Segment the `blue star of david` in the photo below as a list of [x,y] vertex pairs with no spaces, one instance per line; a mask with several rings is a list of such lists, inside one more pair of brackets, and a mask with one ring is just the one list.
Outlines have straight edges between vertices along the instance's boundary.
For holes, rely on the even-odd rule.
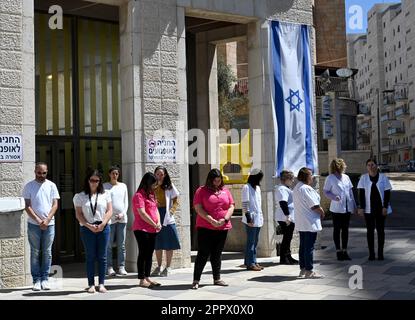
[[[303,102],[303,101],[300,97],[299,90],[295,91],[294,92],[291,88],[290,91],[290,96],[285,100],[289,103],[290,107],[290,112],[292,112],[295,110],[300,111],[300,107]],[[295,105],[294,100],[295,96],[297,98],[297,102]]]

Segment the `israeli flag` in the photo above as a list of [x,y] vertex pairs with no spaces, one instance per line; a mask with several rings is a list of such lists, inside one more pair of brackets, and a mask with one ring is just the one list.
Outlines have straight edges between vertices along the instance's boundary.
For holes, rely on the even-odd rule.
[[310,26],[273,21],[269,21],[269,57],[270,87],[272,102],[275,138],[275,176],[279,177],[282,170],[292,170],[296,176],[302,167],[310,168],[314,173],[318,172],[317,151],[317,145],[315,139],[315,121],[314,112],[312,70],[310,43]]

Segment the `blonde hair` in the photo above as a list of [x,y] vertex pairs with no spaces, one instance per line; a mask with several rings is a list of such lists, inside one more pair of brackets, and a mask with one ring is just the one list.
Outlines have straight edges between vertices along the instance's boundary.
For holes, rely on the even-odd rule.
[[347,166],[344,160],[340,158],[339,158],[332,160],[330,166],[330,173],[332,174],[336,173],[340,173],[340,174],[344,172]]
[[294,173],[291,171],[287,170],[283,170],[280,175],[281,182],[282,181],[284,181],[289,180],[294,178]]

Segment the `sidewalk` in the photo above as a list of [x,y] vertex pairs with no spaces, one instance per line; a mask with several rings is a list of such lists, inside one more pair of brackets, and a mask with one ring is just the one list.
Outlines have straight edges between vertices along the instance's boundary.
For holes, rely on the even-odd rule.
[[[133,273],[126,277],[118,277],[106,279],[107,294],[89,294],[84,291],[86,284],[83,264],[63,266],[64,277],[62,290],[34,292],[29,287],[16,289],[0,289],[0,299],[30,299],[100,300],[152,300],[156,299],[189,300],[286,300],[295,300],[406,299],[415,299],[415,232],[410,230],[386,230],[385,261],[367,261],[366,229],[350,229],[350,254],[353,261],[341,262],[335,260],[335,253],[331,236],[332,228],[324,228],[320,243],[323,249],[315,252],[315,268],[326,276],[324,279],[297,279],[299,271],[298,266],[290,266],[278,265],[278,257],[259,259],[259,262],[267,268],[260,272],[248,271],[241,267],[244,258],[239,254],[232,253],[224,255],[222,278],[229,283],[229,287],[213,286],[210,265],[207,265],[201,281],[201,287],[197,290],[190,290],[193,268],[174,270],[172,275],[166,278],[154,278],[163,285],[153,289],[145,289],[137,286],[138,281]],[[363,290],[351,290],[348,285],[351,275],[347,272],[352,265],[362,266],[363,272]]]

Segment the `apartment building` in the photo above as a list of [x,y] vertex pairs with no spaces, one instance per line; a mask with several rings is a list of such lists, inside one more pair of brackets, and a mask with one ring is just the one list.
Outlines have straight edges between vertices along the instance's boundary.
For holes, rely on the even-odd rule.
[[377,4],[368,12],[368,29],[366,34],[348,36],[348,54],[349,66],[359,70],[356,78],[355,89],[360,101],[360,114],[358,120],[358,143],[360,149],[371,150],[373,156],[381,162],[387,163],[395,170],[405,169],[407,161],[414,158],[414,119],[413,115],[415,111],[414,96],[414,77],[411,72],[415,61],[415,54],[413,50],[415,43],[415,6],[413,1],[403,1],[397,4]]

